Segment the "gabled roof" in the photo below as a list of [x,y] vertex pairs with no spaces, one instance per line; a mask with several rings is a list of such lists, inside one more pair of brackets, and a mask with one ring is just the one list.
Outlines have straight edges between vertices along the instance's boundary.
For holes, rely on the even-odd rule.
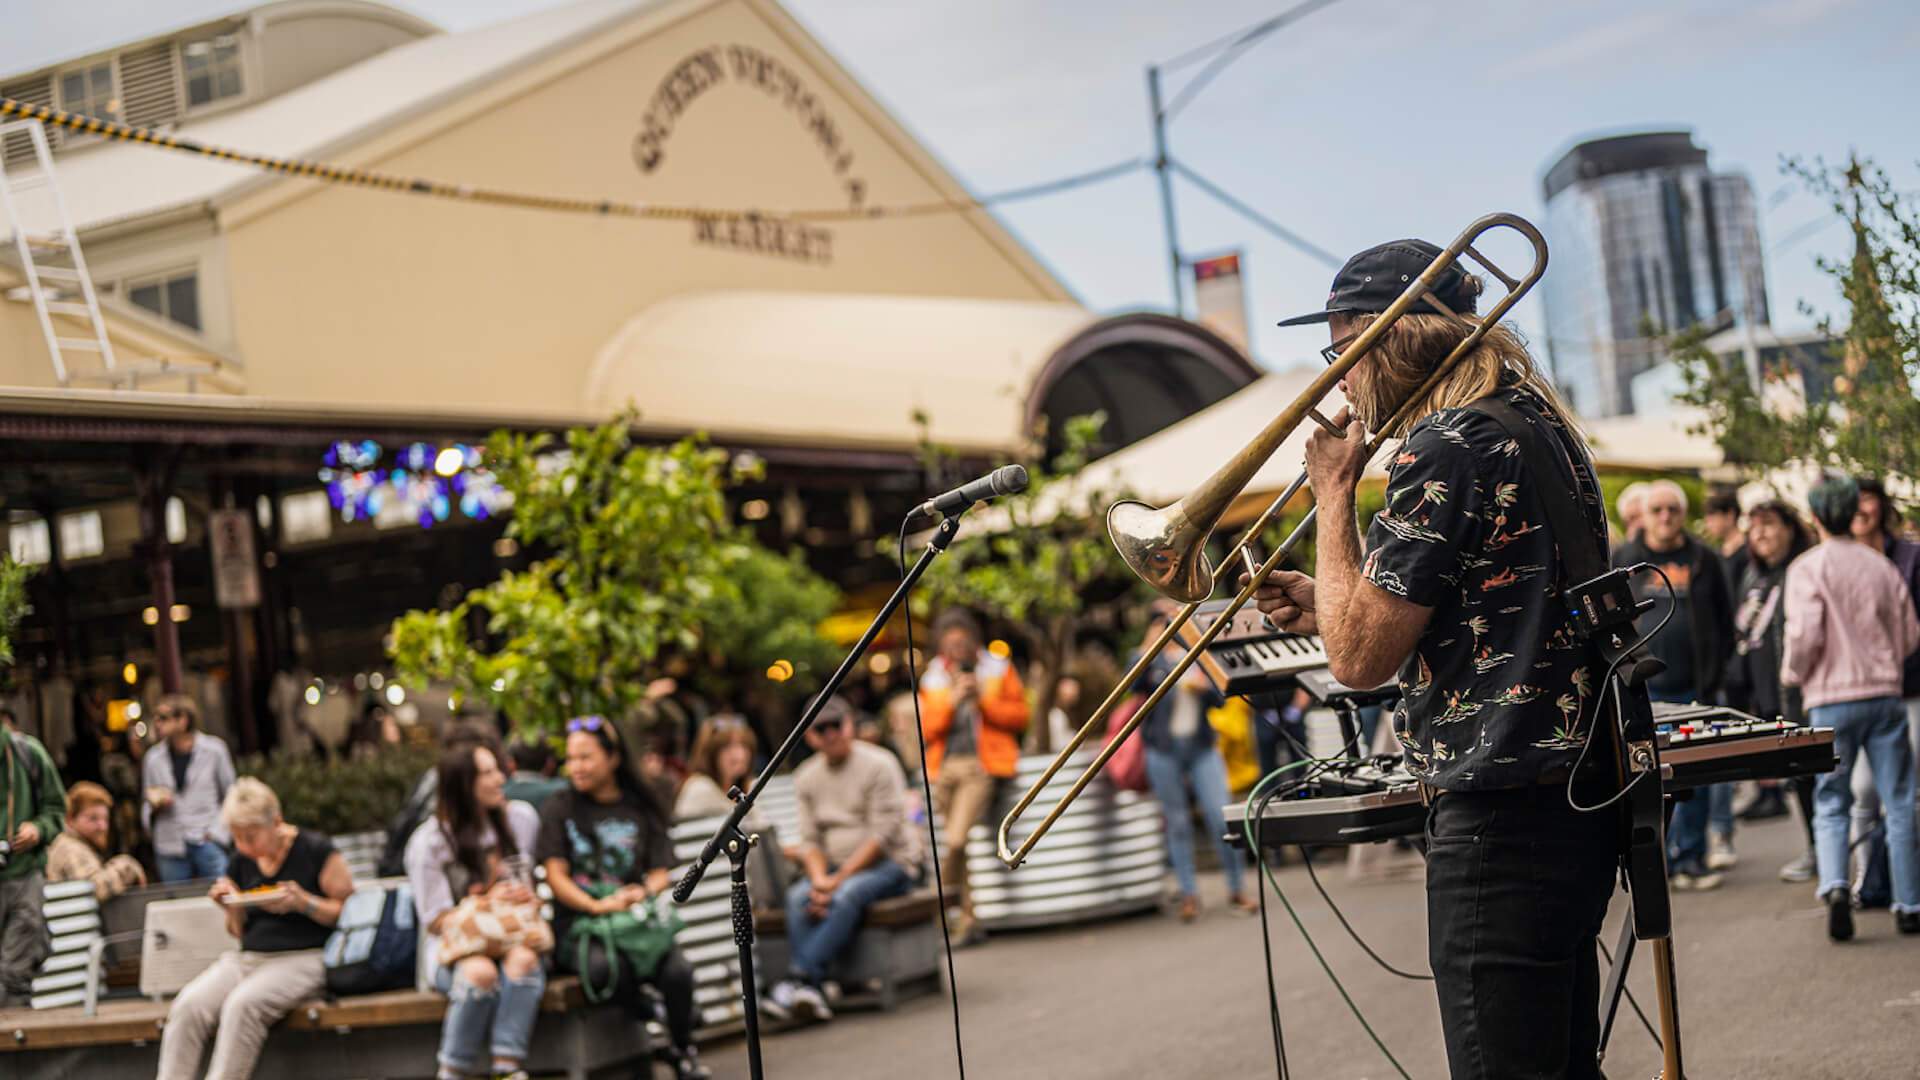
[[[89,3],[45,4],[33,19],[38,34],[0,39],[0,82],[10,82],[100,55],[111,54],[206,27],[235,23],[243,18],[268,22],[317,14],[349,14],[411,28],[423,33],[440,33],[436,25],[396,6],[371,0],[280,0],[243,6],[238,0],[169,0],[161,5],[149,0],[119,0],[118,4],[93,0]],[[62,53],[49,61],[36,41],[42,34],[59,40]]]
[[[483,86],[507,72],[583,42],[649,8],[692,6],[696,0],[588,0],[469,31],[434,35],[396,47],[319,80],[251,106],[180,124],[174,133],[205,143],[278,156],[325,160],[391,126]],[[264,176],[254,168],[124,142],[62,152],[55,164],[75,227],[88,229],[169,211],[210,205],[220,197]]]

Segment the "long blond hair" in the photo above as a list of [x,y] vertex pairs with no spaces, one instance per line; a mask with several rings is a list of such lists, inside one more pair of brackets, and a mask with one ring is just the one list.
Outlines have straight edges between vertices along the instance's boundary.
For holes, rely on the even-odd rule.
[[[1397,321],[1347,376],[1349,402],[1370,431],[1377,431],[1426,380],[1434,369],[1475,327],[1465,319],[1435,314],[1407,314]],[[1465,406],[1495,391],[1504,372],[1512,372],[1519,385],[1533,392],[1560,422],[1579,436],[1578,425],[1532,357],[1518,331],[1503,323],[1490,328],[1477,347],[1462,359],[1408,412],[1405,424],[1393,435],[1402,435],[1421,419],[1439,410]],[[1378,318],[1374,315],[1351,316],[1346,325],[1357,334]]]

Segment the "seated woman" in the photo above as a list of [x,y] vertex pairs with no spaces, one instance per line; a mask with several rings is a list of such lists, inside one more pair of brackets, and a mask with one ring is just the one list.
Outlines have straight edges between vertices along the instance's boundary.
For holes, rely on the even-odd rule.
[[405,848],[404,863],[421,923],[426,927],[435,987],[450,998],[437,1059],[442,1080],[487,1073],[490,1059],[492,1076],[524,1080],[522,1068],[546,983],[538,954],[522,945],[510,948],[499,962],[484,956],[467,956],[450,965],[438,959],[439,936],[459,899],[481,892],[508,904],[533,900],[529,884],[508,873],[506,860],[518,856],[530,861],[539,825],[538,813],[524,802],[509,802],[504,795],[505,776],[490,747],[480,746],[449,749],[438,762],[437,806],[433,817],[416,828]]
[[148,883],[144,870],[136,860],[124,853],[107,857],[113,799],[106,789],[95,783],[83,781],[73,785],[66,795],[66,826],[49,847],[46,874],[48,882],[87,880],[92,881],[97,900],[104,902],[130,889]]
[[742,716],[722,714],[710,718],[702,724],[689,757],[689,772],[678,791],[674,807],[674,821],[725,815],[733,809],[726,793],[735,784],[745,790],[751,784],[758,741]]
[[[157,1080],[186,1080],[202,1076],[219,1080],[240,1080],[251,1075],[270,1027],[300,1002],[320,994],[326,983],[321,951],[355,885],[346,861],[326,835],[284,822],[278,797],[265,783],[250,777],[237,780],[224,798],[221,814],[236,847],[226,875],[216,880],[207,895],[225,909],[228,932],[240,940],[240,950],[225,953],[184,988],[172,1004],[163,1031]],[[212,1055],[205,1072],[201,1070],[202,1051],[217,1025]],[[259,900],[244,907],[228,900]]]
[[692,1039],[696,1018],[693,969],[677,947],[671,947],[651,974],[639,978],[619,957],[590,944],[584,972],[580,970],[577,953],[567,945],[567,930],[576,917],[615,913],[668,891],[674,858],[667,820],[652,796],[626,766],[624,749],[617,728],[599,716],[588,716],[569,721],[565,756],[570,789],[553,796],[543,807],[536,851],[554,895],[559,963],[596,986],[615,985],[615,994],[639,1019],[644,1017],[643,981],[653,983],[665,998],[672,1044],[668,1054],[678,1080],[704,1080],[712,1075],[699,1061]]

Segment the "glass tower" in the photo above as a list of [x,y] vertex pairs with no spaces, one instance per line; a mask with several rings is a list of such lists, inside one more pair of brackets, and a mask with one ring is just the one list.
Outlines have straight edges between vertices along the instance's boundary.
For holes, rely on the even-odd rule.
[[1546,235],[1553,255],[1541,286],[1550,356],[1556,383],[1577,411],[1592,418],[1632,413],[1631,381],[1665,359],[1659,337],[1703,323],[1716,330],[1769,323],[1755,198],[1743,174],[1711,172],[1705,149],[1694,144],[1690,131],[1637,134],[1592,140],[1575,145],[1548,169],[1543,179]]

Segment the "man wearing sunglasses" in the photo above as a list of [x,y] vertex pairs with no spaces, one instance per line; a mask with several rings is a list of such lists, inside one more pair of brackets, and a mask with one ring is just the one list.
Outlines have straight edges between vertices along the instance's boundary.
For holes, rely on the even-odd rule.
[[803,878],[794,882],[786,897],[786,929],[791,948],[789,972],[763,1002],[763,1009],[776,1018],[832,1019],[821,985],[857,930],[867,908],[878,901],[903,894],[921,875],[924,863],[918,834],[908,819],[905,774],[892,753],[855,737],[853,709],[838,696],[828,699],[805,738],[815,753],[796,770],[794,782]]
[[[1632,579],[1636,598],[1656,601],[1638,620],[1637,631],[1645,635],[1667,620],[1646,646],[1666,667],[1647,683],[1653,701],[1714,703],[1719,697],[1734,639],[1731,594],[1718,554],[1686,531],[1688,503],[1685,491],[1669,479],[1649,482],[1642,498],[1644,527],[1640,537],[1627,539],[1613,555],[1613,566],[1627,568],[1644,562],[1658,568],[1664,576],[1645,570]],[[1723,882],[1720,871],[1734,866],[1732,784],[1714,785],[1675,805],[1668,835],[1671,886],[1678,891],[1715,889]]]
[[221,805],[236,776],[230,753],[223,739],[198,731],[198,710],[191,698],[176,693],[161,699],[155,710],[155,729],[160,741],[143,756],[143,822],[151,832],[161,881],[170,882],[221,877],[226,873],[228,836],[220,815]]

